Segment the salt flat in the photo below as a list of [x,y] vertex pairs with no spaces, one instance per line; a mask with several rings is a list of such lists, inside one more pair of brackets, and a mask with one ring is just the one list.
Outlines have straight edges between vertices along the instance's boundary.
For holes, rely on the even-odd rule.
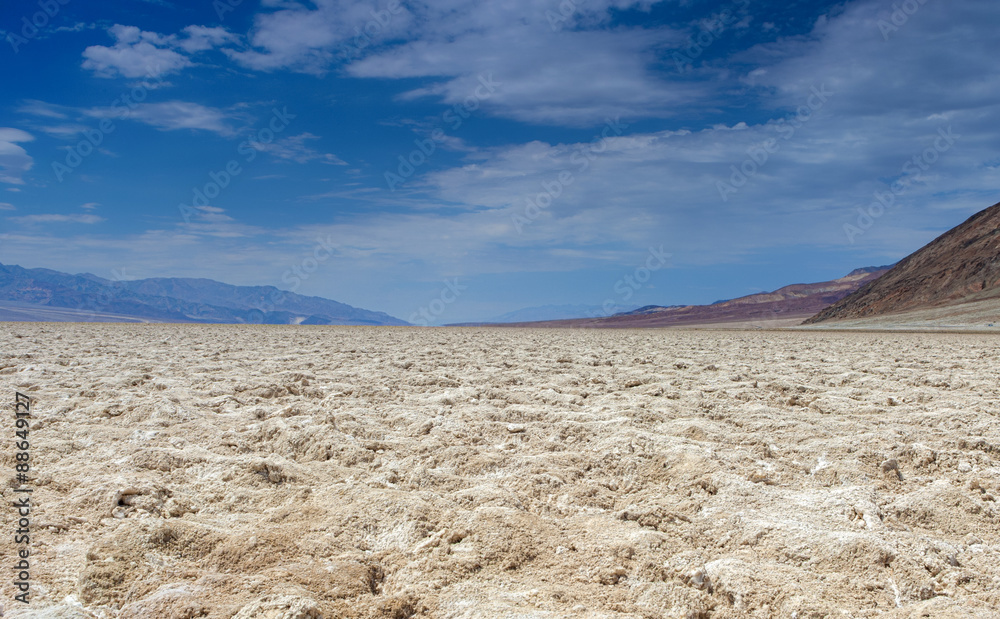
[[[995,617],[1000,606],[1000,449],[1000,337],[977,334],[449,329],[7,323],[0,330],[0,393],[13,404],[15,390],[35,397],[31,441],[34,494],[31,607],[16,602],[10,577],[0,580],[5,617],[649,617]],[[1,547],[5,573],[13,552],[14,451],[5,437],[0,462],[4,477]],[[13,435],[13,415],[5,415],[4,437]]]

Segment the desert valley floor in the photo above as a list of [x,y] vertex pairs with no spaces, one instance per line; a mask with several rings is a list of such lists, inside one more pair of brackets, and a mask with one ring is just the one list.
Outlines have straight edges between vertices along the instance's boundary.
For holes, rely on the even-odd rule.
[[[5,398],[0,462],[3,478],[0,601],[4,617],[254,618],[381,617],[636,617],[736,618],[741,617],[1000,617],[1000,337],[990,335],[814,332],[524,330],[7,323],[0,330],[0,397]],[[33,396],[31,605],[14,601],[14,391]]]

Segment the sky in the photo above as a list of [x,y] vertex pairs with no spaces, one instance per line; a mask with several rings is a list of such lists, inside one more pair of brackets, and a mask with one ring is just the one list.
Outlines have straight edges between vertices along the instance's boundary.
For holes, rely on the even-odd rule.
[[1000,43],[1000,4],[994,0],[710,1],[690,0],[465,0],[352,2],[344,0],[11,0],[0,12],[0,262],[119,279],[200,276],[241,285],[268,285],[435,324],[482,320],[525,307],[555,304],[625,306],[707,303],[797,283],[834,279],[858,267],[893,263],[1000,199]]

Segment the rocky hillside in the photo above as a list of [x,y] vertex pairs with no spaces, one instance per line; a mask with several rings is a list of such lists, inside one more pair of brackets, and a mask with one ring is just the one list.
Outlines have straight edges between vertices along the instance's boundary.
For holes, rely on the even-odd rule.
[[805,324],[813,324],[829,320],[864,318],[1000,298],[1000,203],[978,213],[901,261],[887,273],[809,319]]

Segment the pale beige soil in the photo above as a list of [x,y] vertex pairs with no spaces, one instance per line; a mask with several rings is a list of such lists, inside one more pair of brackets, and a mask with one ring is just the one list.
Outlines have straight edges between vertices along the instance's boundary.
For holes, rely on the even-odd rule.
[[817,329],[889,330],[894,331],[906,330],[965,331],[979,331],[1000,333],[1000,299],[987,299],[943,306],[857,319],[839,320],[828,320],[802,328]]
[[1000,606],[1000,371],[996,336],[779,332],[528,330],[33,324],[0,324],[0,395],[12,403],[15,389],[36,397],[31,452],[35,468],[31,607],[13,601],[13,414],[3,416],[0,596],[7,617],[258,617],[296,619],[322,617],[712,617],[995,617]]

